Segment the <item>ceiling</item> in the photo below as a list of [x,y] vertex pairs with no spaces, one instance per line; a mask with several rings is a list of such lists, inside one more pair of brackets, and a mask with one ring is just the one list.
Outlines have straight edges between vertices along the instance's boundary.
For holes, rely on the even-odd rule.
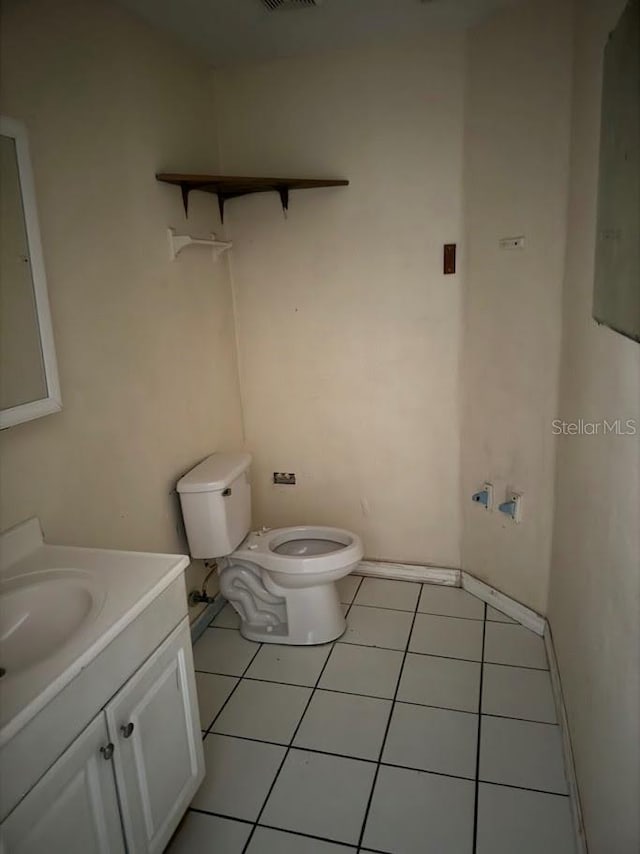
[[117,0],[120,4],[155,26],[171,32],[196,50],[199,55],[214,67],[252,62],[297,55],[317,53],[405,37],[444,28],[464,28],[476,23],[494,10],[521,2],[516,0],[318,0],[318,7],[283,8],[270,12],[260,0]]

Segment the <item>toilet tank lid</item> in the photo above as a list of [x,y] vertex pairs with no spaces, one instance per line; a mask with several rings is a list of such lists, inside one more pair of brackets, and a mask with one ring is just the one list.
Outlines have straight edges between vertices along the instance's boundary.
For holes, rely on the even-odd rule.
[[215,453],[203,460],[179,480],[177,484],[177,493],[214,492],[224,490],[240,475],[249,468],[251,461],[251,454],[239,452],[237,453]]

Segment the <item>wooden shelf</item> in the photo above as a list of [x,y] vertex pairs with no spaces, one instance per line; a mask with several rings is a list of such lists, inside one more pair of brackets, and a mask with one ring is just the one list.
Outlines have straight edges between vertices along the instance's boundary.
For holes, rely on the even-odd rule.
[[264,177],[246,177],[172,173],[157,173],[156,180],[175,185],[180,187],[186,216],[188,212],[188,200],[190,192],[197,190],[217,195],[221,220],[223,221],[225,202],[229,199],[249,194],[265,192],[277,192],[280,197],[283,209],[288,210],[289,190],[342,186],[348,185],[350,181],[343,179],[311,179]]

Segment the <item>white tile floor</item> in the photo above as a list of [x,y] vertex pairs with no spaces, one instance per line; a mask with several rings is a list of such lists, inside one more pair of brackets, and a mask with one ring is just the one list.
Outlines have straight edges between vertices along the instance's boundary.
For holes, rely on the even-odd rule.
[[342,854],[356,851],[407,854],[574,854],[571,813],[543,640],[460,589],[350,576],[338,585],[347,611],[348,630],[338,642],[318,647],[262,645],[241,638],[235,613],[226,605],[194,648],[207,775],[169,849],[170,854]]

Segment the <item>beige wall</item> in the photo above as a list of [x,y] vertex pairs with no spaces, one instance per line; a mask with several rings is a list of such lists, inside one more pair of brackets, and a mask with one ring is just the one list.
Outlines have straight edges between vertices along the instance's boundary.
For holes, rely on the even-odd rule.
[[[553,504],[554,440],[551,421],[556,417],[568,168],[571,50],[571,8],[565,0],[537,0],[500,13],[469,32],[465,132],[465,209],[467,252],[461,449],[462,493],[462,567],[539,612],[546,612]],[[507,488],[523,493],[523,520],[518,526],[497,512],[497,503],[504,501]],[[496,510],[490,513],[471,502],[471,495],[487,480],[494,484]],[[507,251],[498,249],[499,238],[525,235],[525,250]]]
[[[254,521],[270,525],[301,523],[336,524],[361,533],[367,556],[459,566],[459,460],[458,373],[461,308],[461,276],[442,276],[442,244],[461,240],[461,193],[464,48],[463,34],[440,34],[430,40],[319,57],[280,61],[216,74],[222,165],[225,173],[347,177],[348,188],[292,192],[288,219],[283,219],[277,195],[250,196],[227,204],[228,231],[234,242],[232,269],[236,300],[247,448],[254,453]],[[295,471],[297,487],[272,487],[273,471]]]
[[[185,227],[178,190],[156,183],[156,170],[206,170],[216,166],[209,72],[165,39],[114,6],[97,0],[10,0],[3,2],[1,89],[2,112],[24,120],[29,133],[64,407],[63,412],[1,432],[1,527],[38,515],[50,542],[162,551],[185,551],[176,498],[170,494],[178,475],[215,448],[239,447],[241,432],[230,293],[225,260],[214,264],[208,250],[194,250],[174,263],[168,259],[167,226]],[[188,229],[206,236],[218,220],[213,199],[194,197]]]
[[[587,436],[560,437],[557,456],[556,507],[549,612],[569,719],[590,854],[629,854],[640,850],[640,443],[637,436]],[[560,392],[560,419],[594,421],[634,418],[640,430],[640,345],[598,325],[591,318],[596,218],[602,52],[607,37],[624,5],[623,0],[587,0],[578,6],[576,38],[570,201],[568,224],[567,264],[564,299],[563,356]]]

